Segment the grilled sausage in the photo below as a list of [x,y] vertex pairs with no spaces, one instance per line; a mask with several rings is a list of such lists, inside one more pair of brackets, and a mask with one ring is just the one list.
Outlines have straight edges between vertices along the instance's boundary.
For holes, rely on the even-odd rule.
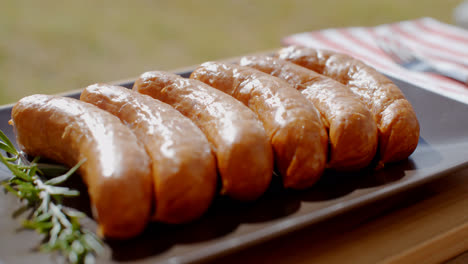
[[171,73],[155,71],[142,74],[135,82],[133,89],[141,93],[149,95],[171,105],[194,122],[205,134],[212,145],[217,159],[217,163],[222,182],[222,193],[239,200],[252,200],[257,198],[266,191],[271,180],[273,167],[273,157],[271,147],[262,125],[252,111],[233,98],[196,80],[186,79]]
[[327,133],[316,109],[306,98],[284,81],[280,79],[251,68],[235,65],[212,62],[206,62],[192,72],[191,78],[200,80],[222,91],[235,97],[255,112],[263,123],[273,148],[275,157],[275,163],[283,178],[284,187],[303,189],[311,186],[317,181],[323,172],[326,163],[327,153]]
[[120,238],[128,238],[139,234],[145,227],[150,217],[152,202],[151,174],[150,163],[148,156],[134,134],[116,117],[90,104],[74,99],[62,97],[43,95],[32,95],[22,99],[13,107],[12,118],[18,144],[29,155],[45,157],[70,166],[76,165],[80,160],[87,159],[78,170],[87,186],[92,205],[93,213],[98,222],[98,233],[107,237]]
[[377,123],[379,134],[379,144],[380,160],[384,163],[397,161],[405,159],[414,151],[417,146],[419,138],[419,124],[415,113],[411,105],[406,99],[401,91],[394,83],[371,67],[358,60],[346,55],[336,53],[331,51],[319,50],[291,46],[280,50],[276,55],[282,59],[287,60],[330,77],[348,86],[366,105],[371,111]]
[[249,56],[241,59],[240,65],[248,66],[280,78],[285,80],[299,91],[310,101],[314,104],[322,116],[322,120],[329,132],[330,152],[329,166],[339,170],[354,170],[362,168],[368,165],[373,158],[377,148],[377,129],[373,117],[367,108],[347,87],[340,83],[317,73],[287,61],[265,56]]
[[151,159],[155,201],[156,206],[153,220],[176,224],[190,221],[199,217],[207,210],[215,194],[217,177],[215,160],[206,137],[195,124],[172,107],[158,100],[122,87],[103,84],[95,84],[85,88],[81,95],[81,100],[95,105],[115,115],[134,132],[137,137],[143,144]]

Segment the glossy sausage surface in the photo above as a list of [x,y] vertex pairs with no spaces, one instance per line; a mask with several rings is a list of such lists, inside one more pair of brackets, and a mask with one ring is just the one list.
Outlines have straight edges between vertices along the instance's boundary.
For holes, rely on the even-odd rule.
[[273,167],[273,154],[267,136],[261,123],[253,112],[235,99],[199,81],[184,78],[168,72],[154,71],[142,74],[136,81],[133,88],[134,90],[165,102],[172,106],[193,121],[205,134],[211,143],[217,159],[217,163],[222,182],[222,193],[239,200],[252,200],[257,198],[266,191],[271,180]]
[[184,223],[198,218],[207,210],[210,205],[215,193],[217,177],[215,159],[211,151],[210,146],[205,136],[195,124],[172,107],[158,100],[123,87],[101,84],[95,84],[85,88],[81,95],[81,100],[95,105],[111,113],[116,116],[131,129],[144,146],[151,159],[154,189],[155,211],[152,219],[168,223]]
[[406,99],[401,91],[394,83],[371,67],[360,61],[346,55],[324,50],[320,50],[291,46],[278,51],[277,56],[282,59],[287,60],[330,77],[348,86],[366,105],[371,111],[377,123],[379,134],[379,144],[380,160],[384,163],[397,161],[405,159],[416,149],[419,138],[419,124],[415,113],[411,105]]
[[92,205],[93,213],[98,222],[98,232],[106,237],[121,238],[128,238],[136,235],[143,231],[150,217],[152,202],[151,170],[149,158],[145,151],[143,146],[139,144],[135,135],[116,117],[90,104],[74,99],[62,97],[45,95],[32,95],[22,99],[13,107],[12,118],[18,143],[25,152],[33,156],[45,157],[67,165],[71,167],[80,161],[86,159],[78,170],[87,186]]
[[191,78],[200,80],[236,98],[255,112],[263,123],[273,148],[275,156],[275,163],[283,178],[284,187],[303,189],[311,186],[319,179],[324,170],[327,158],[327,133],[318,113],[314,106],[299,92],[282,80],[251,68],[237,65],[213,62],[207,62],[200,66],[191,74]]
[[328,130],[330,145],[330,155],[329,166],[335,169],[342,170],[354,170],[362,168],[368,165],[373,158],[377,148],[377,129],[373,117],[365,105],[344,85],[327,77],[287,61],[265,56],[249,56],[241,59],[240,65],[248,66],[280,78],[286,81],[303,94],[308,100],[312,102],[319,111],[322,117],[323,122]]

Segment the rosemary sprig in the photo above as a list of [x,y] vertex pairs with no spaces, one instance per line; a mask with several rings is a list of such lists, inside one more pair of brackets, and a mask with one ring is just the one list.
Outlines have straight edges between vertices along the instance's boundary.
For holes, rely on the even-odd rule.
[[25,202],[25,206],[17,211],[21,213],[26,211],[30,212],[29,216],[23,222],[23,227],[36,230],[40,234],[44,235],[43,241],[39,249],[46,252],[59,251],[71,263],[93,263],[96,255],[103,251],[103,244],[93,233],[86,230],[82,227],[79,220],[84,217],[83,213],[74,209],[69,208],[62,206],[62,198],[67,197],[78,196],[79,192],[66,187],[56,186],[66,181],[86,160],[81,161],[64,174],[50,179],[46,179],[47,173],[44,172],[50,169],[55,171],[60,170],[59,166],[42,165],[37,163],[39,159],[38,157],[29,162],[21,152],[17,151],[13,144],[4,133],[0,130],[0,149],[9,154],[5,156],[0,154],[0,161],[12,172],[13,176],[1,183],[6,191],[15,195],[21,200]]

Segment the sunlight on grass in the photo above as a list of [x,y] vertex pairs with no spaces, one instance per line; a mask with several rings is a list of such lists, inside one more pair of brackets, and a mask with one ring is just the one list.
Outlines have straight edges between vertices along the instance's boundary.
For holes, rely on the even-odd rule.
[[0,104],[13,102],[24,96],[35,93],[56,93],[86,86],[92,83],[123,79],[136,76],[144,71],[156,69],[167,70],[217,59],[279,47],[281,38],[289,34],[332,27],[357,26],[368,26],[428,16],[450,23],[453,9],[460,1],[450,0],[419,0],[415,1],[395,0],[373,1],[369,0],[287,1],[147,1],[143,0],[133,1],[68,1],[46,0],[42,1],[6,0],[0,11],[0,33],[2,37],[0,44]]

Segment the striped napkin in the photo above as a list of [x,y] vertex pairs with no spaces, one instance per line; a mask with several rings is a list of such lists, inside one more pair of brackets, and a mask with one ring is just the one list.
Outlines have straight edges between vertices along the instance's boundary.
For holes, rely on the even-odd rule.
[[397,40],[412,50],[418,55],[433,62],[449,63],[457,66],[457,70],[464,71],[468,75],[468,31],[448,24],[443,23],[431,18],[422,18],[413,20],[381,25],[374,27],[357,27],[330,29],[296,34],[286,37],[282,41],[282,45],[295,45],[332,50],[350,55],[363,61],[388,75],[458,101],[468,104],[468,86],[446,77],[430,73],[410,71],[396,64],[377,46],[376,38],[391,38]]

